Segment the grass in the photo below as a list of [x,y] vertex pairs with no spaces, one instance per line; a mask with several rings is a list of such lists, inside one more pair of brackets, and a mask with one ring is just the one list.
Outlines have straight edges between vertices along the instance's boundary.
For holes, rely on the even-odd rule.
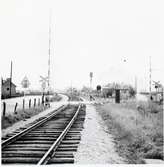
[[[16,111],[16,114],[10,114],[6,116],[1,118],[2,122],[1,120],[1,125],[2,129],[4,129],[11,126],[15,123],[21,120],[25,120],[43,111],[47,108],[48,108],[48,107],[41,105],[40,106],[32,107],[33,108],[22,110],[24,109],[20,109]],[[50,98],[50,102],[58,101],[61,100],[61,96],[57,95],[54,96]]]
[[43,106],[38,106],[38,107],[22,110],[22,109],[17,111],[17,114],[12,114],[12,115],[10,114],[1,118],[1,125],[2,129],[4,129],[11,126],[15,123],[21,120],[25,120],[41,112],[47,108],[48,107]]
[[122,104],[106,104],[102,106],[97,106],[97,110],[100,114],[107,125],[110,131],[114,135],[117,149],[120,155],[128,159],[128,163],[144,163],[142,160],[143,158],[164,159],[163,152],[163,114],[162,107],[149,101],[147,102],[136,102],[134,99],[129,101]]
[[50,100],[50,102],[60,101],[62,98],[60,95],[56,94],[56,95],[51,97]]
[[71,102],[72,101],[80,101],[81,100],[79,96],[79,95],[74,94],[72,93],[73,94],[70,93],[66,95],[70,96],[69,97]]

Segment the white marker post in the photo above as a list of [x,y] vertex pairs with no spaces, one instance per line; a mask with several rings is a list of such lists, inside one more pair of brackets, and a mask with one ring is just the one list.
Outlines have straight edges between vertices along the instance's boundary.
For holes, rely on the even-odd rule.
[[44,94],[46,87],[46,83],[48,83],[49,78],[47,77],[40,76],[41,80],[40,79],[42,90],[43,90],[42,101],[43,103],[44,99]]
[[25,97],[25,90],[29,87],[30,83],[27,77],[25,76],[21,83],[23,88],[24,88],[24,99]]

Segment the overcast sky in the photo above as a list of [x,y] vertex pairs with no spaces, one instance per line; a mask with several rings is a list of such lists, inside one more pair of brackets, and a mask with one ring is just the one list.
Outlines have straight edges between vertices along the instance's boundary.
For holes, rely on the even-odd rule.
[[137,77],[139,89],[148,89],[149,77],[149,56],[151,56],[152,64],[152,80],[164,82],[164,68],[163,64],[164,48],[164,1],[154,0],[93,0],[54,0],[50,1],[46,0],[0,0],[0,53],[1,57],[0,66],[3,79],[9,77],[10,73],[10,61],[13,60],[13,82],[19,87],[21,82],[26,74],[31,84],[31,88],[40,88],[39,75],[46,76],[48,68],[48,45],[49,11],[52,10],[51,25],[52,30],[51,39],[52,43],[51,48],[51,83],[52,87],[59,89],[72,85],[76,87],[81,87],[84,85],[89,85],[89,72],[93,72],[93,84],[94,88],[98,84],[103,84],[111,82],[124,82],[134,84],[134,78]]

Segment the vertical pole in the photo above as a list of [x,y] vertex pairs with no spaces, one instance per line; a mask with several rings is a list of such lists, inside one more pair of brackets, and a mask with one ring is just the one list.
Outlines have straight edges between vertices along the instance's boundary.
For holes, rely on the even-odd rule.
[[38,107],[40,104],[40,98],[38,98]]
[[137,76],[135,76],[135,89],[137,95]]
[[1,99],[3,99],[3,91],[2,89],[3,85],[3,78],[1,76]]
[[90,91],[92,88],[92,77],[90,77]]
[[120,103],[120,89],[115,89],[115,103]]
[[72,87],[72,80],[71,82],[71,102],[73,98]]
[[25,108],[25,99],[23,99],[23,111]]
[[[91,91],[92,87],[92,84],[93,72],[90,72],[90,91]],[[90,92],[90,93],[91,93],[91,92]]]
[[11,93],[12,81],[12,62],[11,60],[11,65],[10,78],[10,99],[11,97]]
[[17,114],[16,110],[18,105],[17,101],[14,109],[14,114]]
[[3,102],[3,116],[5,116],[6,110],[6,102]]
[[151,55],[149,58],[149,92],[151,98],[151,75],[152,71],[151,66]]
[[50,10],[49,21],[49,45],[48,56],[49,54],[48,61],[48,98],[49,100],[49,96],[50,82],[50,62],[51,48],[51,12]]
[[31,98],[29,101],[29,108],[31,108]]
[[25,87],[24,89],[24,97],[25,99],[25,95],[26,91],[25,93],[26,89]]
[[34,108],[36,105],[36,98],[34,98]]
[[44,93],[43,91],[42,100],[42,105],[44,105]]

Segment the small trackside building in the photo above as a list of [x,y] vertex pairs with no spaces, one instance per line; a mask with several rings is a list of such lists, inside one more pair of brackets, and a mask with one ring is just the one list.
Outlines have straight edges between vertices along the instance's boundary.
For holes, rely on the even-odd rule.
[[[1,98],[6,98],[10,97],[10,78],[8,78],[5,80],[2,79],[1,86]],[[16,85],[15,84],[11,82],[11,96],[16,96]]]

